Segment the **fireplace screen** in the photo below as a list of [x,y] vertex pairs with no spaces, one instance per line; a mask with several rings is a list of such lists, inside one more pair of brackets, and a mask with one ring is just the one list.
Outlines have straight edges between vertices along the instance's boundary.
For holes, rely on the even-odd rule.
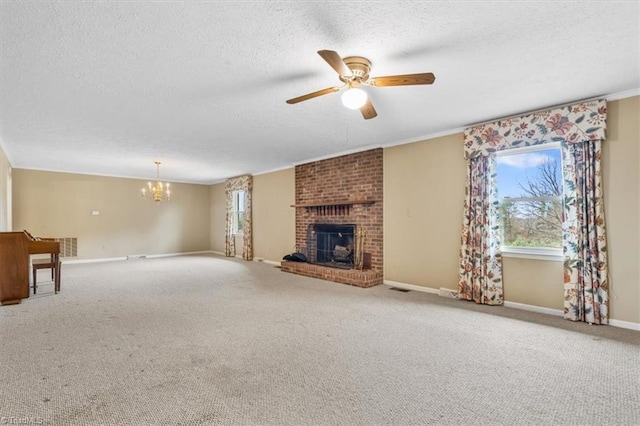
[[352,224],[312,224],[308,226],[307,237],[307,242],[308,262],[322,265],[348,269],[354,268],[356,258],[356,240],[355,236],[356,226]]

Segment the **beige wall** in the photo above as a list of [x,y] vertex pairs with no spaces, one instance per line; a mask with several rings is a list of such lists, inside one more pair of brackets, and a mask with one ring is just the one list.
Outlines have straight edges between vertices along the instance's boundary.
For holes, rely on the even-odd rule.
[[[462,133],[421,142],[385,149],[385,219],[384,223],[385,259],[385,279],[432,288],[456,288],[465,173],[462,146]],[[610,313],[612,319],[640,323],[640,176],[638,171],[640,164],[639,96],[608,103],[607,138],[603,145],[603,172],[610,269]],[[504,258],[503,268],[505,300],[554,309],[562,309],[563,276],[561,262],[514,258]]]
[[[13,194],[14,230],[26,229],[34,235],[45,237],[78,237],[78,259],[120,257],[135,254],[155,254],[178,253],[209,250],[209,238],[210,220],[209,214],[210,196],[209,186],[172,183],[172,201],[158,205],[153,201],[141,199],[140,190],[147,182],[141,180],[17,169],[13,169]],[[100,211],[98,216],[91,215],[93,210]]]
[[456,288],[466,170],[463,155],[461,133],[424,141],[384,149],[384,279],[434,288]]
[[210,186],[210,246],[212,251],[220,253],[225,253],[225,232],[226,210],[226,199],[224,187],[224,182]]
[[295,169],[291,168],[281,171],[254,176],[253,185],[253,227],[254,257],[272,261],[281,261],[283,256],[294,251],[295,239],[295,209],[290,206],[295,203]]
[[639,172],[640,164],[640,97],[634,97],[608,103],[607,132],[607,139],[603,144],[602,168],[603,176],[610,273],[610,312],[611,318],[640,323],[640,176]]
[[507,301],[559,310],[563,310],[563,262],[542,260],[526,259],[511,257],[503,257],[503,275],[504,297]]
[[11,231],[12,225],[11,189],[12,187],[12,172],[10,163],[1,145],[0,146],[0,232],[4,232]]

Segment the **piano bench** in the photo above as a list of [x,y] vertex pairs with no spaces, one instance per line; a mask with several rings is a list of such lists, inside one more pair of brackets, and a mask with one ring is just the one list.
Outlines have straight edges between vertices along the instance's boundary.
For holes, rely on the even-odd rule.
[[33,283],[33,293],[36,294],[37,292],[37,269],[51,269],[51,278],[54,283],[54,290],[56,294],[59,290],[59,285],[57,281],[56,277],[59,277],[60,271],[59,272],[60,265],[60,261],[56,261],[52,255],[51,258],[46,258],[32,259]]

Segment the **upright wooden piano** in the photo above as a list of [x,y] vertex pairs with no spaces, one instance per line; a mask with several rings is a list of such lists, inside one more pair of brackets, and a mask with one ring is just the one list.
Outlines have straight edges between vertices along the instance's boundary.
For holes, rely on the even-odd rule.
[[[29,232],[0,232],[0,305],[20,303],[22,298],[28,298],[30,293],[29,286],[29,267],[31,254],[49,254],[53,257],[55,264],[59,265],[60,243],[51,239],[42,239],[33,237]],[[55,294],[60,290],[60,270],[59,266],[55,270],[54,284]]]

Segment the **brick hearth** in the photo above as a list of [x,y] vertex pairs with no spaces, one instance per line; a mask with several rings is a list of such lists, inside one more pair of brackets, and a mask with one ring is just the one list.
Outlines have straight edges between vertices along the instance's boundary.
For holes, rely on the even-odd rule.
[[300,275],[323,279],[329,281],[361,287],[371,287],[377,285],[382,284],[383,276],[382,271],[370,270],[342,269],[306,263],[287,261],[281,261],[281,271],[294,273]]
[[296,246],[298,251],[307,254],[307,231],[310,224],[354,224],[364,231],[364,242],[362,251],[365,257],[365,266],[364,270],[352,269],[343,269],[306,263],[282,261],[282,270],[298,274],[361,287],[369,287],[382,283],[383,269],[383,150],[380,148],[295,166],[295,192],[296,224]]

